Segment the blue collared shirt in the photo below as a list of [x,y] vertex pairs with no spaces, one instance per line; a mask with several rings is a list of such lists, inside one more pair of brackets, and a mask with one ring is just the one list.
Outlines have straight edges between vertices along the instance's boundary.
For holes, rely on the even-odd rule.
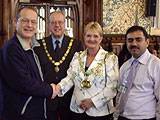
[[55,41],[58,40],[59,40],[60,43],[59,44],[60,49],[62,47],[62,43],[64,35],[60,38],[58,39],[56,39],[52,34],[52,43],[54,50],[56,47]]
[[[132,89],[131,87],[130,92],[128,95],[128,99],[124,108],[124,111],[122,115],[123,116],[129,119],[147,119],[152,118],[156,116],[158,117],[160,113],[157,113],[160,111],[156,111],[157,107],[159,107],[158,105],[160,97],[160,73],[160,59],[150,54],[148,50],[147,50],[138,58],[139,64],[140,62],[139,68],[135,76],[135,80],[134,78]],[[126,80],[129,73],[131,64],[134,59],[133,57],[124,63],[120,69],[120,81],[124,81]]]

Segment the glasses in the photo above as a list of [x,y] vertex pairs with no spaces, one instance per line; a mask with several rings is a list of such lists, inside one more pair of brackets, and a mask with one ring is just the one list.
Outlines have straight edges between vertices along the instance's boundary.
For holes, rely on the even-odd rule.
[[64,24],[64,21],[53,21],[52,20],[51,25],[58,25],[56,24],[60,25],[60,26]]
[[23,24],[27,24],[31,23],[33,25],[37,25],[37,20],[31,20],[27,18],[19,18],[19,21]]

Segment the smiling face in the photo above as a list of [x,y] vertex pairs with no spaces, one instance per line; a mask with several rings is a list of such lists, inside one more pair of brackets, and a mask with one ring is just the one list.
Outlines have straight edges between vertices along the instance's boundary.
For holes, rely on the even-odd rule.
[[32,39],[32,38],[35,34],[37,30],[37,14],[34,10],[27,8],[23,8],[20,12],[18,18],[16,22],[16,31],[18,35],[24,39],[30,39],[28,40]]
[[86,47],[91,50],[91,49],[97,51],[99,49],[101,41],[102,41],[103,37],[103,32],[101,26],[100,27],[99,23],[95,22],[91,22],[89,23],[85,26],[84,35],[84,42]]
[[49,28],[50,31],[55,38],[59,38],[62,37],[65,31],[65,18],[64,14],[59,11],[60,12],[55,12],[51,13],[50,17]]
[[139,57],[144,53],[147,48],[149,44],[149,39],[147,39],[144,35],[142,31],[138,30],[138,31],[131,32],[127,34],[126,39],[127,47],[129,51],[132,55],[134,58],[138,58]]
[[87,31],[84,37],[84,41],[85,45],[88,49],[94,49],[98,50],[100,46],[101,40],[102,42],[102,37],[100,35],[97,31],[93,31],[89,30],[90,31]]

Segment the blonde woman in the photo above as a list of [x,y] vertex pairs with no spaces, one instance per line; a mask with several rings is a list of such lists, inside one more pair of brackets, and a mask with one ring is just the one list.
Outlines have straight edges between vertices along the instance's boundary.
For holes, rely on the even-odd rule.
[[109,53],[102,48],[100,44],[102,40],[103,36],[103,32],[101,26],[96,22],[91,22],[86,25],[84,35],[84,43],[86,47],[85,51],[75,53],[75,54],[70,65],[70,67],[67,72],[67,77],[61,80],[61,81],[57,86],[57,90],[60,90],[59,95],[62,96],[74,85],[74,89],[71,101],[70,108],[73,113],[72,116],[72,120],[107,120],[112,118],[113,108],[113,99],[116,95],[116,91],[115,87],[116,87],[119,74],[118,69],[118,61],[117,56],[112,53]]

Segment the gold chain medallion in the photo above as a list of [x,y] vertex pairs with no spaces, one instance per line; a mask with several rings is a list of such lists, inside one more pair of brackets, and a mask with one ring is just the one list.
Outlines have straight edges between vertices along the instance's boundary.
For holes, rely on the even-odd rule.
[[90,81],[86,79],[82,81],[81,82],[81,87],[84,88],[90,88],[91,86],[91,81]]
[[53,61],[53,59],[48,51],[45,40],[43,39],[42,41],[45,52],[48,58],[54,66],[54,68],[55,72],[59,72],[60,68],[59,67],[65,60],[69,53],[73,44],[73,41],[75,40],[71,39],[68,47],[65,53],[60,60],[56,62],[54,59]]

